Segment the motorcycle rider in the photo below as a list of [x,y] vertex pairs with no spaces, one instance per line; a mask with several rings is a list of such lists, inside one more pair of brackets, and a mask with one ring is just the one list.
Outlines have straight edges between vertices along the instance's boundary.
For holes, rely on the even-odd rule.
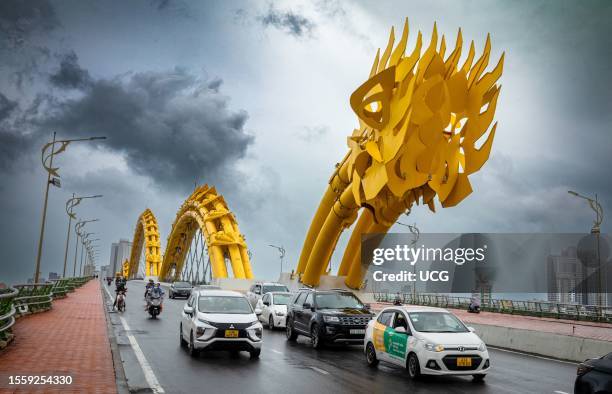
[[149,279],[148,282],[145,287],[144,297],[146,298],[147,296],[148,291],[154,287],[154,281],[153,279]]
[[[116,307],[117,303],[117,297],[120,292],[123,292],[124,296],[127,291],[127,282],[125,278],[118,272],[116,273],[115,284],[115,290],[116,296],[113,305],[113,309]],[[124,307],[125,309],[125,304]]]
[[[162,298],[162,302],[163,301],[163,297],[165,293],[159,282],[158,282],[154,284],[154,286],[148,289],[145,296],[147,302],[146,305],[145,310],[148,310],[150,303],[151,298]],[[160,304],[160,313],[163,308],[163,304],[164,303]]]
[[481,312],[480,311],[480,297],[473,295],[470,300],[470,303],[468,307],[468,312],[477,313]]

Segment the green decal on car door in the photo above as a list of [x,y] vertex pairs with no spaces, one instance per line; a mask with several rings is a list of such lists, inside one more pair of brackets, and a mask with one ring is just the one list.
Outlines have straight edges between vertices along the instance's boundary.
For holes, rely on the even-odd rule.
[[403,359],[405,358],[406,351],[407,347],[408,337],[405,333],[396,333],[394,329],[390,327],[386,327],[384,334],[384,339],[385,349],[386,353],[393,357],[397,357]]

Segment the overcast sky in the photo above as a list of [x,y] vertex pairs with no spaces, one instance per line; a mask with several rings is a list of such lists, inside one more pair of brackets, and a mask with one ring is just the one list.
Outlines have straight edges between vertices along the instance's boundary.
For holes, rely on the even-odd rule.
[[[0,1],[0,254],[0,281],[18,283],[33,275],[46,175],[40,164],[40,149],[56,130],[59,138],[105,135],[106,142],[74,144],[56,158],[63,187],[51,189],[41,272],[62,271],[67,219],[63,204],[73,194],[105,194],[103,199],[84,202],[76,210],[80,218],[100,217],[101,221],[86,227],[101,239],[99,263],[108,264],[111,242],[132,237],[136,218],[148,206],[158,218],[163,246],[178,208],[196,184],[215,184],[236,215],[253,255],[254,274],[262,279],[278,277],[278,253],[267,244],[285,245],[287,268],[294,268],[309,224],[335,165],[347,151],[346,138],[358,124],[348,104],[349,95],[367,78],[376,49],[386,44],[390,26],[400,28],[406,15],[410,21],[412,46],[419,29],[429,38],[434,21],[452,43],[460,26],[465,41],[474,40],[479,52],[487,33],[491,33],[493,60],[507,52],[496,118],[499,123],[490,161],[470,178],[475,192],[458,206],[433,213],[418,206],[403,222],[416,223],[422,232],[588,232],[593,216],[586,203],[567,194],[568,188],[590,195],[597,192],[606,212],[612,208],[612,66],[612,2],[527,1],[499,2],[469,1],[271,2],[91,1]],[[333,256],[333,267],[339,266],[340,251]],[[605,219],[603,232],[611,227]],[[343,250],[346,235],[338,246]]]

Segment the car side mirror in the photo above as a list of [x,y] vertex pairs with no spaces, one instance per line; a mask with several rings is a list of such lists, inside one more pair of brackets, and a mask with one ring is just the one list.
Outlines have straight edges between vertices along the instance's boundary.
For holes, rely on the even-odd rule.
[[260,295],[261,293],[262,292],[258,289],[255,289],[254,292],[254,294]]
[[407,334],[407,331],[405,327],[401,326],[394,328],[395,333],[406,334]]
[[256,308],[255,311],[254,311],[257,316],[260,316],[262,312],[262,310],[258,308]]
[[262,303],[266,306],[270,306],[270,302],[269,301],[265,301]]
[[303,309],[311,309],[312,307],[310,303],[304,303],[303,305]]
[[193,313],[193,307],[191,307],[187,305],[183,308],[184,313],[191,316]]
[[467,327],[470,332],[474,333],[476,331],[474,327],[469,326]]

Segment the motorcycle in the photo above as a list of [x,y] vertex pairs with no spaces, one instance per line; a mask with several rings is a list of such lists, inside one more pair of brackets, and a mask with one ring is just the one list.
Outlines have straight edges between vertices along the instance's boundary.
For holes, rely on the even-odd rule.
[[151,317],[151,318],[156,319],[159,314],[161,313],[162,305],[162,297],[160,296],[156,296],[150,295],[149,300],[148,312]]
[[126,297],[125,290],[124,290],[117,292],[117,297],[116,304],[118,311],[122,312],[125,311],[125,299]]

